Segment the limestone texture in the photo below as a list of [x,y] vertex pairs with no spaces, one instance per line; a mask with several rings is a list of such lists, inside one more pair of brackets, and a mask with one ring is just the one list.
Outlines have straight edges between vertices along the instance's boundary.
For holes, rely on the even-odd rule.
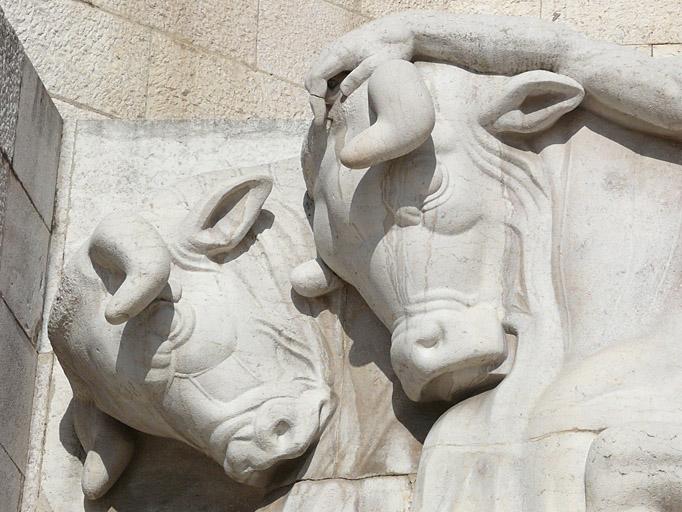
[[3,384],[0,388],[0,403],[3,413],[0,417],[0,441],[4,449],[4,453],[9,456],[20,475],[24,473],[27,461],[26,456],[29,437],[29,429],[31,417],[36,361],[34,349],[25,333],[6,304],[0,300],[0,326],[3,334],[0,346],[0,363],[3,373]]
[[70,0],[22,0],[18,2],[4,2],[2,6],[10,23],[15,29],[40,77],[51,95],[62,97],[87,105],[99,111],[122,117],[144,117],[147,77],[150,55],[150,29],[127,23],[117,17],[84,3]]
[[304,89],[299,86],[282,82],[268,74],[221,56],[210,53],[196,53],[186,46],[155,33],[152,38],[152,55],[149,75],[147,117],[154,119],[213,119],[222,118],[239,119],[262,118],[281,119],[304,118],[308,115]]
[[29,337],[33,342],[42,318],[43,297],[50,233],[47,227],[34,207],[20,183],[14,176],[10,176],[7,194],[7,207],[2,244],[0,283],[0,291],[5,301],[12,310]]
[[127,20],[165,32],[175,39],[224,55],[229,56],[249,64],[254,64],[256,59],[256,41],[258,30],[258,0],[162,0],[93,0],[92,4]]
[[311,58],[333,39],[367,21],[365,17],[345,10],[322,0],[305,0],[297,2],[283,2],[279,0],[261,0],[259,14],[258,66],[266,71],[295,83],[301,84]]

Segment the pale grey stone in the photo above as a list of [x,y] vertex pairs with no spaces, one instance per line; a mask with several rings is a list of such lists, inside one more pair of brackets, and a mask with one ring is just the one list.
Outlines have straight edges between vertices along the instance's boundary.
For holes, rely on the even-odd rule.
[[643,4],[635,0],[622,0],[615,2],[608,0],[550,0],[542,2],[542,14],[544,18],[564,23],[592,37],[623,44],[633,44],[669,42],[678,42],[680,37],[679,18],[679,3],[675,0],[661,0],[647,4]]
[[193,46],[211,50],[213,52],[232,57],[252,65],[256,62],[256,42],[258,30],[258,0],[235,0],[218,2],[211,0],[165,0],[157,1],[121,0],[93,0],[92,4],[119,15],[135,23],[152,27],[165,32],[173,37]]
[[[653,510],[682,508],[680,440],[676,432],[682,427],[680,328],[682,253],[680,246],[682,179],[682,75],[677,59],[652,59],[646,53],[588,39],[557,24],[522,19],[413,12],[379,19],[339,39],[322,53],[306,80],[317,115],[303,149],[304,174],[313,206],[316,257],[292,272],[292,286],[305,297],[337,291],[341,279],[353,285],[391,333],[390,362],[408,396],[415,401],[445,400],[453,405],[429,430],[420,460],[412,505],[413,512],[500,510],[507,512]],[[338,87],[329,81],[343,71],[350,72]]]
[[7,200],[7,192],[11,171],[11,167],[9,162],[4,155],[0,155],[0,259],[2,252],[2,244],[1,242],[4,229],[4,222],[6,214]]
[[308,108],[305,91],[298,85],[282,81],[266,72],[254,69],[244,64],[211,52],[199,52],[163,34],[153,33],[151,46],[152,56],[149,72],[146,117],[150,119],[237,119],[241,120],[256,119],[277,119],[308,118]]
[[[71,255],[107,213],[150,204],[159,194],[152,191],[157,187],[167,187],[181,178],[206,171],[215,171],[253,164],[264,164],[273,181],[272,200],[283,201],[297,214],[301,227],[308,228],[301,209],[304,188],[298,157],[305,126],[300,123],[246,122],[211,122],[137,123],[106,121],[78,122],[74,156],[66,252]],[[368,482],[349,486],[362,502],[378,511],[394,512],[403,511],[410,488],[410,476],[416,472],[421,442],[441,409],[424,407],[415,415],[400,388],[383,347],[388,343],[387,332],[351,289],[338,296],[340,322],[330,311],[319,312],[318,321],[328,337],[334,394],[337,398],[336,409],[298,478],[316,480],[357,478]],[[211,510],[219,503],[234,504],[236,510],[255,510],[254,495],[220,477],[219,466],[176,444],[136,436],[138,443],[135,456],[117,484],[93,507],[123,507],[128,503],[144,504],[155,511],[187,506],[189,497],[172,483],[190,471],[193,476],[193,510]],[[70,425],[70,417],[62,418],[70,397],[60,368],[56,368],[42,476],[42,497],[56,511],[82,509],[81,462],[64,451],[79,454],[77,438],[64,436],[63,425]],[[314,508],[328,502],[325,492],[313,492],[291,501],[288,511],[299,498]],[[312,255],[310,239],[295,237],[288,253],[303,251]],[[403,475],[386,480],[393,497],[387,501],[378,486],[385,475]],[[162,470],[156,465],[168,459],[155,453],[164,446],[175,464]],[[265,208],[279,218],[282,214],[274,202]],[[289,265],[283,263],[275,272],[288,273]],[[92,389],[104,397],[102,384]],[[285,483],[292,478],[285,474],[281,476]],[[57,423],[63,426],[59,437]],[[259,300],[267,300],[267,293]]]
[[50,94],[60,96],[112,115],[129,118],[145,117],[147,75],[150,59],[150,29],[127,21],[80,1],[66,0],[2,0],[0,3],[23,45],[30,59]]
[[5,451],[0,447],[0,482],[3,482],[0,486],[0,502],[3,512],[17,512],[19,508],[23,478],[21,473]]
[[34,394],[33,395],[27,463],[24,472],[24,486],[22,494],[22,512],[36,512],[40,486],[40,475],[42,467],[45,434],[50,396],[50,383],[53,371],[54,355],[50,353],[38,353],[35,374]]
[[0,443],[4,449],[12,458],[16,466],[24,473],[26,464],[31,416],[37,355],[26,335],[18,324],[4,301],[0,300],[0,354],[0,371],[1,377],[0,392]]
[[312,58],[325,45],[335,38],[368,20],[363,16],[340,8],[323,0],[303,0],[295,2],[282,2],[278,0],[260,0],[259,8],[258,66],[279,77],[283,77],[295,83],[301,83]]
[[62,119],[30,62],[27,58],[24,63],[16,133],[16,140],[12,165],[14,170],[47,226],[51,227],[55,196],[55,190],[62,132]]
[[42,318],[43,297],[50,233],[17,179],[11,174],[7,194],[7,204],[2,243],[2,254],[0,260],[0,292],[33,343],[36,339],[36,333]]
[[682,44],[668,44],[666,45],[653,45],[653,57],[675,57],[682,56]]
[[16,126],[19,103],[21,79],[25,57],[21,44],[8,20],[4,17],[4,13],[0,9],[0,148],[10,161],[12,159],[16,133]]

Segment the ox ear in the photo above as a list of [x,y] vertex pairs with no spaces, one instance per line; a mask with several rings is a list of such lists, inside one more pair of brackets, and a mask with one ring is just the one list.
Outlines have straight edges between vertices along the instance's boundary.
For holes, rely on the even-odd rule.
[[505,85],[502,93],[492,106],[482,117],[482,124],[492,132],[497,133],[508,133],[527,134],[539,132],[549,128],[564,115],[578,107],[585,96],[585,91],[579,83],[569,77],[545,71],[530,71],[513,77]]
[[114,485],[128,465],[132,458],[134,447],[133,437],[130,428],[99,410],[94,404],[74,398],[74,426],[78,437],[86,453],[81,482],[84,495],[89,500],[99,499]]
[[197,252],[211,257],[230,251],[242,240],[258,217],[261,211],[263,204],[272,190],[272,179],[267,176],[249,176],[230,183],[196,205],[188,217],[186,225],[189,245]]

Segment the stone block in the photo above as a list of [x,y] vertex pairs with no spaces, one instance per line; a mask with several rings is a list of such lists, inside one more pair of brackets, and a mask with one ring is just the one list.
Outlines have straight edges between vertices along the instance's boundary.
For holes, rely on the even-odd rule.
[[18,468],[24,473],[26,463],[28,446],[37,355],[31,344],[4,301],[0,300],[0,352],[0,409],[2,413],[0,417],[0,443],[11,457]]
[[40,474],[42,466],[44,444],[49,404],[51,393],[51,382],[53,370],[54,353],[38,354],[36,365],[30,429],[27,461],[24,473],[24,484],[21,501],[23,512],[36,512],[40,511],[38,498],[40,489]]
[[0,480],[2,483],[0,486],[0,502],[3,512],[16,512],[19,508],[23,478],[18,469],[4,450],[0,446]]
[[482,14],[538,16],[540,12],[540,0],[454,0],[362,0],[362,12],[373,17],[379,17],[383,15],[408,9],[440,9],[463,14]]
[[29,337],[33,341],[42,316],[43,294],[50,233],[29,199],[18,180],[11,174],[7,194],[7,206],[2,244],[2,256],[0,260],[0,292]]
[[682,56],[682,44],[669,44],[665,45],[653,45],[653,57],[667,57]]
[[68,0],[2,0],[0,4],[5,10],[8,19],[15,29],[29,56],[50,94],[66,98],[116,116],[132,118],[144,116],[150,38],[150,29],[128,22],[85,3]]
[[54,204],[57,170],[59,159],[62,130],[62,119],[30,62],[27,58],[25,61],[21,89],[14,155],[12,163],[15,172],[47,226],[51,226]]
[[18,105],[19,101],[21,78],[24,56],[23,49],[11,26],[0,9],[0,148],[11,161],[14,145]]
[[542,18],[564,23],[591,37],[610,41],[621,44],[652,44],[664,42],[675,42],[680,40],[680,24],[679,20],[680,4],[678,0],[661,0],[645,4],[635,0],[623,0],[616,2],[609,0],[547,0],[542,7]]
[[258,0],[92,0],[92,4],[109,10],[142,25],[147,25],[168,33],[175,39],[244,61],[250,64],[255,64],[258,21]]
[[[4,221],[6,213],[6,203],[7,189],[11,170],[10,165],[5,156],[0,154],[0,241],[2,240],[2,236],[4,229]],[[2,253],[2,245],[0,242],[0,258]]]
[[304,0],[297,2],[283,2],[279,0],[261,0],[259,14],[258,67],[283,78],[302,85],[304,77],[313,58],[324,46],[344,33],[366,22],[367,18],[321,0]]
[[201,119],[222,118],[238,119],[261,118],[281,119],[302,118],[309,114],[307,95],[302,86],[298,87],[229,59],[213,54],[198,51],[159,34],[153,34],[153,54],[149,79],[147,118],[155,119],[197,118]]

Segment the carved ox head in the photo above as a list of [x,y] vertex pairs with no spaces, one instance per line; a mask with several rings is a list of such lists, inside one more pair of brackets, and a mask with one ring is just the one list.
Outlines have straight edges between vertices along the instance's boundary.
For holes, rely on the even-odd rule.
[[249,175],[237,179],[218,173],[198,176],[151,200],[140,212],[113,213],[102,221],[67,266],[50,319],[50,339],[74,390],[75,429],[87,453],[82,484],[87,498],[98,498],[110,488],[130,460],[132,449],[129,427],[185,442],[220,463],[228,475],[241,482],[260,486],[268,482],[270,468],[281,461],[299,457],[318,439],[332,409],[324,341],[315,320],[297,310],[291,300],[287,273],[276,270],[299,257],[287,241],[305,221],[288,217],[275,200],[269,201],[276,215],[261,209],[272,188],[269,176]]
[[[585,91],[573,79],[543,71],[534,71],[511,77],[477,75],[450,65],[389,60],[375,71],[367,83],[348,97],[337,97],[330,108],[327,126],[312,125],[302,154],[310,199],[314,201],[314,232],[319,258],[297,268],[291,276],[295,289],[304,296],[318,296],[339,285],[338,277],[355,286],[392,334],[391,362],[408,396],[414,400],[455,399],[492,384],[489,373],[507,358],[506,332],[516,330],[509,321],[508,298],[504,296],[512,262],[509,253],[514,240],[511,218],[518,214],[509,198],[512,193],[511,181],[524,184],[516,190],[523,195],[520,207],[532,207],[533,199],[545,193],[525,164],[521,152],[510,151],[500,140],[518,140],[546,129],[581,103]],[[524,248],[516,247],[517,256]]]

